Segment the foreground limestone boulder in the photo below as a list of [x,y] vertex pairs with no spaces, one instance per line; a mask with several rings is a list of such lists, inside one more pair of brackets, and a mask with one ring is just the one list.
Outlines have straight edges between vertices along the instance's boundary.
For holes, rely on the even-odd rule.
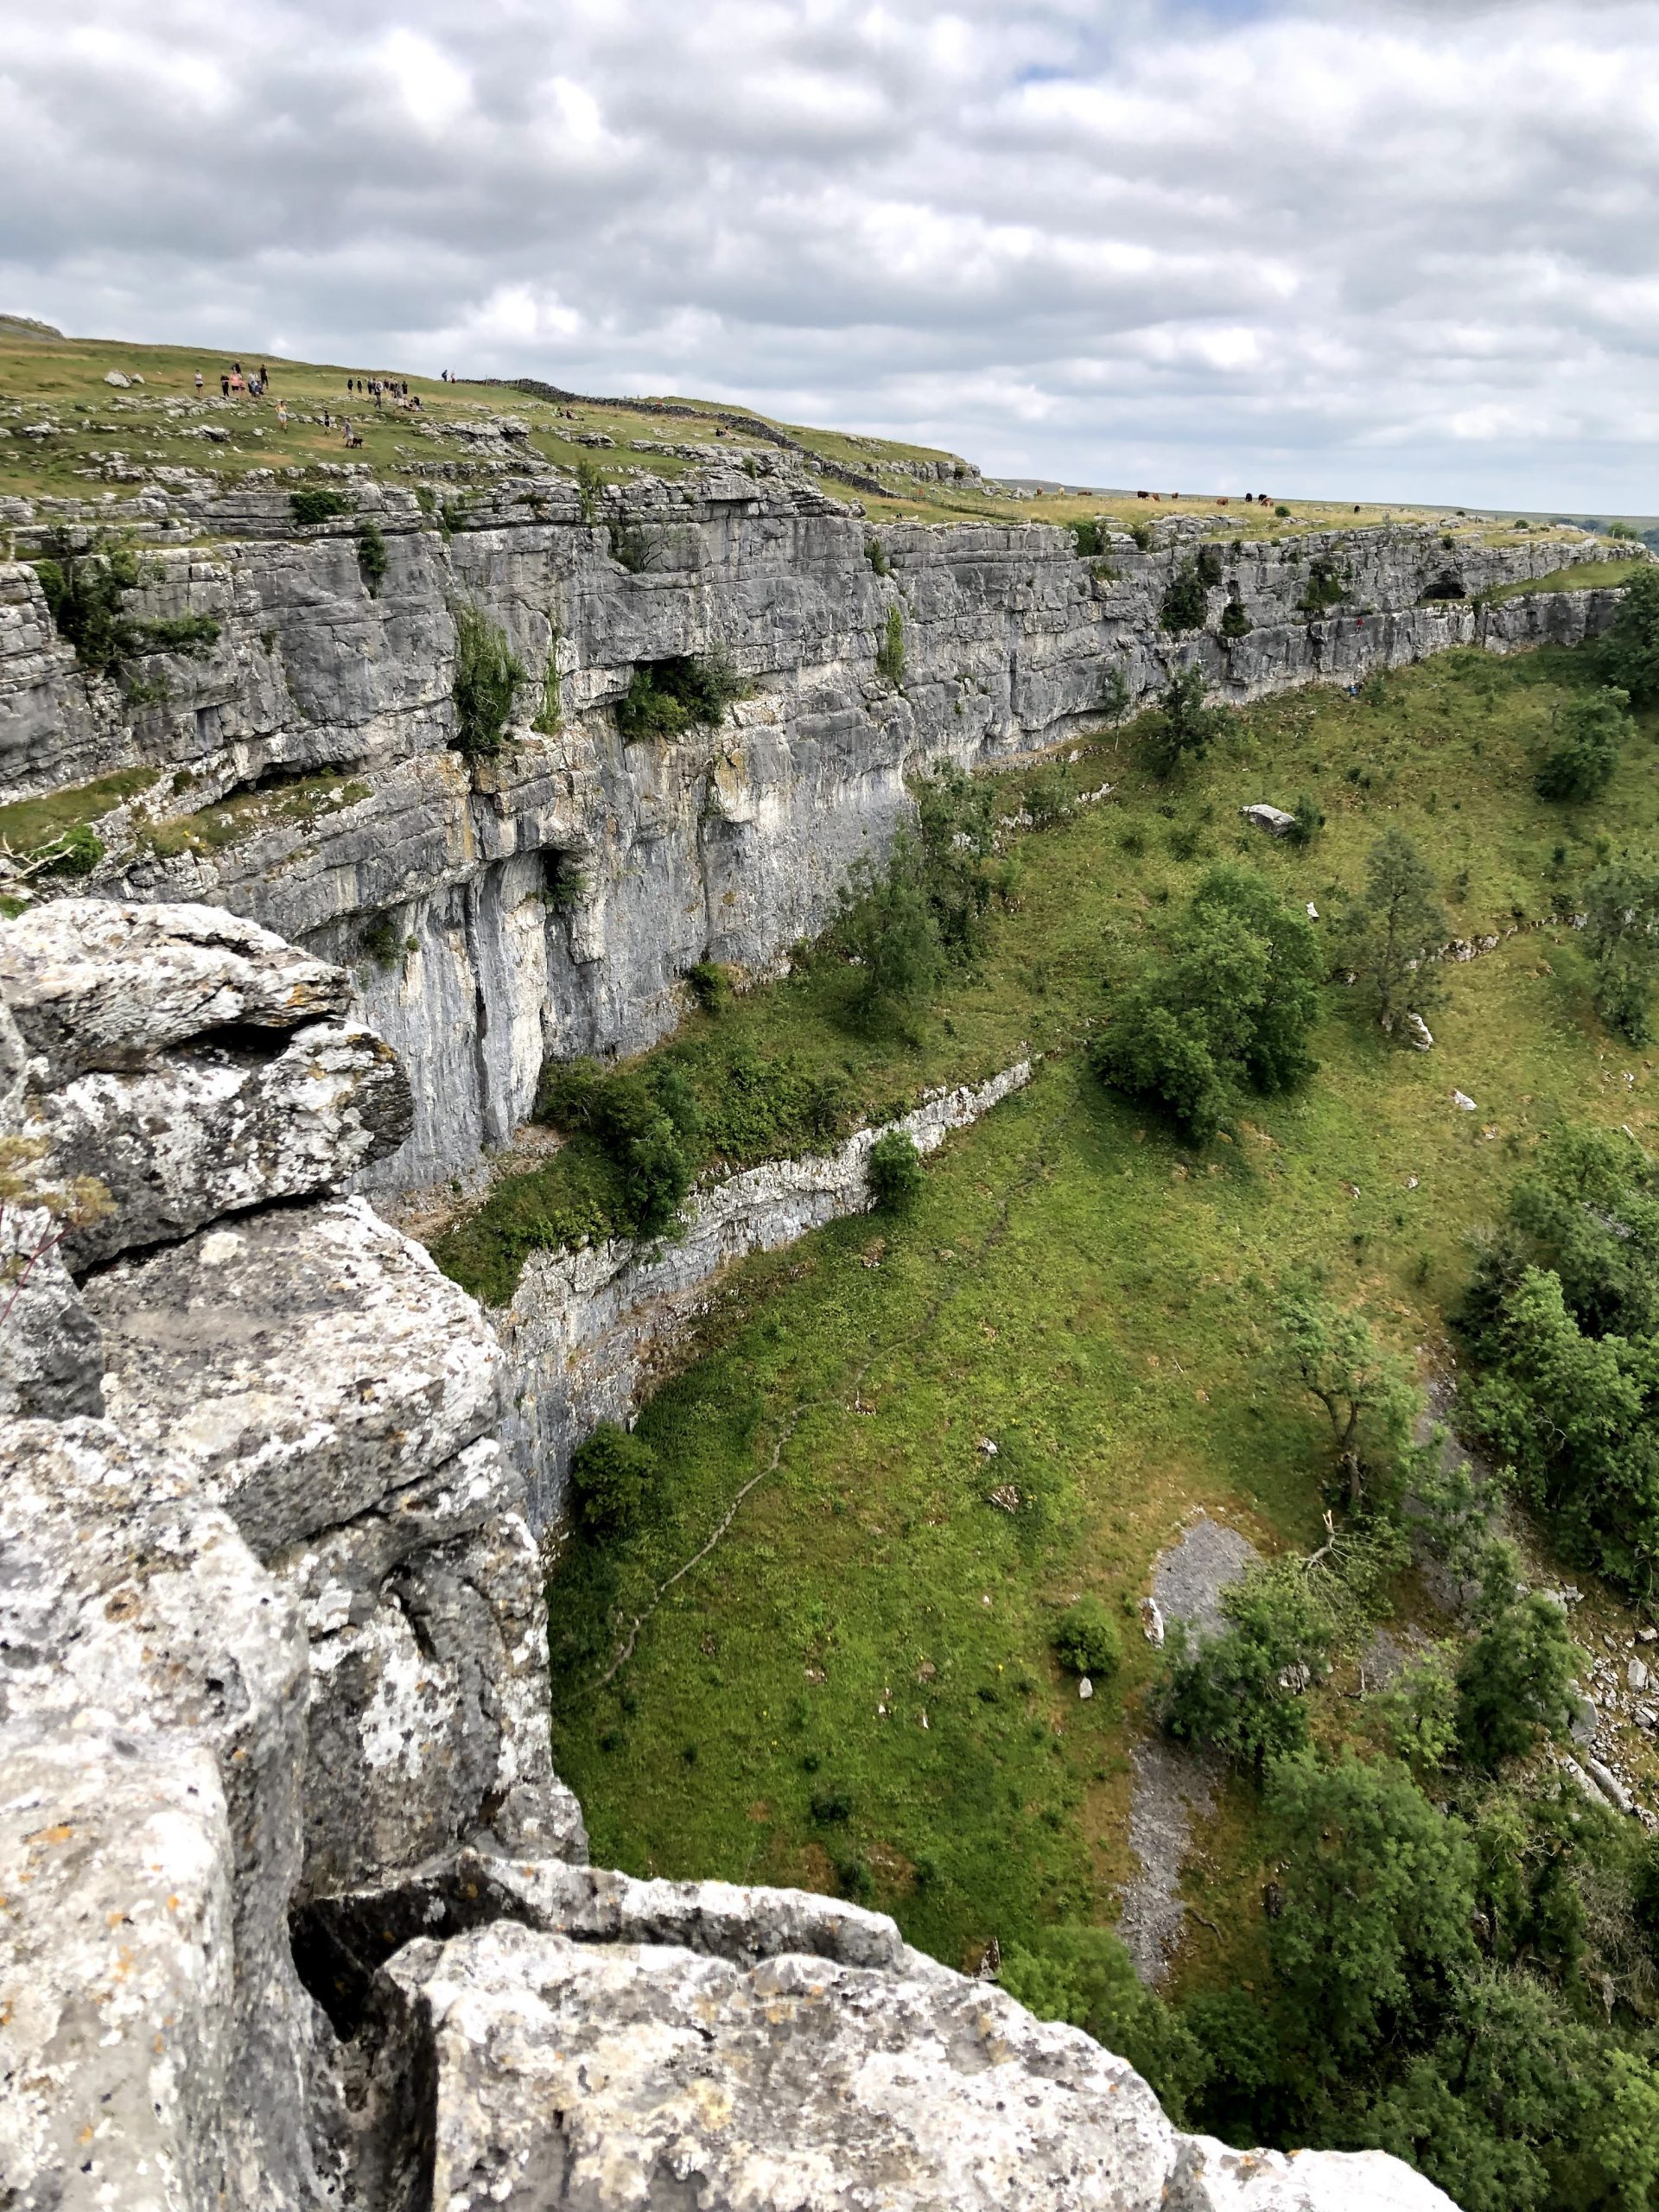
[[420,1938],[397,1955],[387,1971],[408,2009],[407,2035],[427,2047],[435,2076],[430,2201],[449,2212],[618,2212],[672,2203],[722,2212],[1448,2212],[1449,2200],[1410,2171],[1376,2156],[1242,2154],[1173,2132],[1144,2081],[1078,2030],[1038,2022],[996,1989],[943,1973],[917,1980],[790,1954],[746,1967],[679,1948],[590,1944],[500,1923],[443,1942]]
[[286,1911],[299,1872],[306,1685],[305,1644],[296,1610],[259,1567],[230,1522],[102,1421],[16,1422],[0,1427],[0,1847],[9,1861],[0,1923],[0,2109],[9,2206],[208,2207],[224,2187],[235,2204],[314,2202],[322,2187],[307,2133],[316,2016],[294,1972]]
[[161,1051],[212,1030],[245,1025],[258,1029],[287,1029],[345,1013],[352,999],[352,980],[343,969],[304,955],[276,935],[215,907],[67,898],[33,909],[0,931],[0,989],[31,1052],[44,1061],[44,1080],[55,1085],[90,1069],[130,1069],[148,1065]]
[[181,1236],[221,1217],[257,1205],[338,1188],[404,1141],[413,1116],[407,1080],[391,1050],[360,1024],[311,1024],[264,1045],[200,1043],[177,1048],[161,1066],[135,1073],[98,1071],[84,1075],[40,1101],[33,1125],[44,1135],[51,1171],[58,1176],[95,1175],[108,1192],[108,1209],[65,1237],[66,1257],[77,1271],[124,1251]]
[[585,1836],[576,1802],[553,1777],[548,1738],[545,1618],[539,1567],[523,1511],[523,1489],[489,1433],[499,1424],[500,1350],[475,1303],[359,1198],[242,1215],[156,1253],[116,1261],[87,1285],[87,1306],[105,1333],[106,1405],[124,1432],[188,1471],[300,1603],[311,1645],[304,1897],[412,1866],[484,1830],[506,1847],[585,1856]]

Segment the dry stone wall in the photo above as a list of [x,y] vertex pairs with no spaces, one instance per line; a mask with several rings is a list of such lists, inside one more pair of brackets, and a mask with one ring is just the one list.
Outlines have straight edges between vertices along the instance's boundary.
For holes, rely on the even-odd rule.
[[[1139,702],[1193,658],[1233,701],[1312,681],[1344,681],[1460,643],[1573,639],[1605,621],[1611,595],[1556,594],[1484,609],[1424,594],[1535,576],[1599,550],[1590,539],[1467,547],[1453,557],[1429,529],[1385,527],[1226,550],[1211,620],[1236,588],[1255,627],[1235,645],[1164,633],[1158,609],[1187,538],[1142,552],[1126,537],[1085,561],[1065,531],[1040,524],[880,525],[885,574],[870,559],[874,525],[810,483],[730,473],[612,491],[590,522],[569,483],[543,474],[499,477],[449,531],[405,489],[351,480],[352,517],[299,531],[276,484],[152,486],[134,503],[150,580],[130,605],[145,620],[204,615],[219,626],[205,655],[149,654],[137,685],[86,675],[54,631],[27,556],[42,543],[45,518],[13,502],[14,563],[0,566],[0,801],[137,768],[154,779],[98,825],[106,857],[86,887],[125,899],[204,901],[247,917],[359,976],[367,1019],[410,1070],[414,1116],[406,1141],[365,1172],[368,1186],[405,1189],[446,1177],[511,1138],[547,1058],[639,1049],[670,1028],[686,1006],[683,970],[707,957],[760,975],[824,922],[851,863],[882,851],[908,807],[905,778],[928,761],[996,762],[1092,728],[1116,679]],[[625,746],[612,711],[639,664],[720,647],[752,688],[718,731]],[[453,750],[455,609],[466,602],[501,625],[529,675],[512,742],[493,760],[469,764]],[[1349,603],[1318,620],[1298,609],[1320,554],[1349,571]],[[383,530],[389,568],[372,596],[352,534],[361,515]],[[903,688],[877,676],[875,657],[893,608],[904,621]]]

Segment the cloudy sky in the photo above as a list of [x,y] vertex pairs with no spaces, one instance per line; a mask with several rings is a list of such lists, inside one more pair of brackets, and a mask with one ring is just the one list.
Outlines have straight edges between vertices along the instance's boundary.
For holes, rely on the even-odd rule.
[[334,0],[61,0],[53,7],[11,3],[0,60],[0,306],[73,329],[435,372],[537,374],[586,391],[681,391],[747,399],[782,416],[947,444],[994,470],[1100,484],[1659,512],[1659,0],[416,0],[348,10]]

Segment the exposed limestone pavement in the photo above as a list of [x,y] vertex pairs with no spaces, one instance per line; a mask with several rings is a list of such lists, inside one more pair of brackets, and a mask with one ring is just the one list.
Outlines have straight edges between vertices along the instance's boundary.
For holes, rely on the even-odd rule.
[[[933,2212],[973,2205],[1135,2212],[1447,2212],[1439,2191],[1382,2156],[1247,2154],[1173,2132],[1143,2081],[1077,2029],[1039,2024],[1002,1993],[918,1956],[883,1916],[805,1893],[637,1880],[588,1867],[579,1809],[549,1768],[545,1624],[521,1479],[500,1451],[502,1356],[485,1318],[413,1245],[341,1189],[397,1120],[395,1084],[354,1014],[348,977],[201,908],[127,910],[76,900],[0,931],[0,1104],[10,1133],[40,1131],[16,1171],[41,1178],[43,1202],[15,1206],[16,1249],[58,1220],[54,1147],[121,1194],[93,1246],[56,1247],[31,1272],[53,1290],[25,1331],[0,1325],[0,1376],[20,1408],[62,1346],[63,1417],[0,1421],[0,2198],[10,2212],[484,2212],[490,2206],[618,2212],[671,2202],[709,2212]],[[249,1095],[215,1054],[244,1074],[308,1065],[304,1085]],[[82,1087],[119,1078],[146,1103],[99,1117]],[[103,1419],[66,1402],[90,1385]]]

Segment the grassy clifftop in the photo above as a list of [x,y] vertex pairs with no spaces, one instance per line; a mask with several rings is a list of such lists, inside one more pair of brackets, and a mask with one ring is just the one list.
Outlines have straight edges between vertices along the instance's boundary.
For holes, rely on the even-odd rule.
[[[257,352],[65,337],[22,318],[0,316],[0,495],[91,499],[169,467],[233,479],[252,468],[305,469],[351,459],[391,480],[454,471],[502,451],[478,434],[493,419],[508,416],[524,427],[520,448],[564,470],[585,461],[613,482],[632,472],[673,480],[712,462],[743,467],[749,454],[790,455],[810,473],[822,467],[825,490],[861,500],[871,514],[930,521],[1108,519],[1119,525],[1160,516],[1219,513],[1215,496],[1056,493],[1027,497],[982,478],[944,449],[773,420],[737,405],[695,398],[562,400],[513,383],[447,383],[387,362],[309,364]],[[1287,513],[1233,499],[1225,507],[1230,533],[1245,538],[1383,520],[1428,520],[1480,536],[1511,536],[1516,529],[1438,508],[1294,500]],[[236,364],[271,372],[264,397],[221,397],[220,377]],[[377,378],[407,382],[418,412],[346,389]],[[339,421],[347,415],[363,442],[347,450]],[[132,379],[124,389],[105,381],[111,372]]]

